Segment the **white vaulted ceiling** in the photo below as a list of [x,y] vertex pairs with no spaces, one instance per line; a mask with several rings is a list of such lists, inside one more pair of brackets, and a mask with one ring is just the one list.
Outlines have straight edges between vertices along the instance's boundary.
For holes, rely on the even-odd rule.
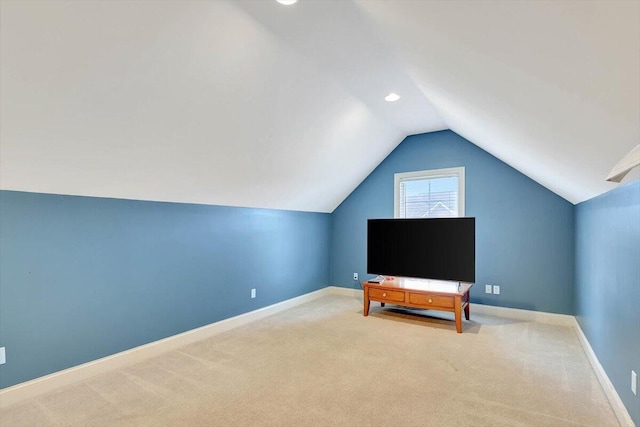
[[[640,142],[640,1],[569,2],[441,1],[301,1],[290,7],[271,1],[131,1],[124,2],[2,1],[0,17],[0,186],[4,189],[53,193],[331,212],[407,135],[450,128],[575,204],[617,186],[603,180],[618,160]],[[403,96],[397,103],[386,103],[383,96],[393,91]]]

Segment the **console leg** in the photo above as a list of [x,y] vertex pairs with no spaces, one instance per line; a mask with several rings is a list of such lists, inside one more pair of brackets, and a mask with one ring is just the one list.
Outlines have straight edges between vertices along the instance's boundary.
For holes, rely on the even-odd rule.
[[455,304],[454,308],[455,312],[455,321],[457,333],[462,333],[462,329],[461,308],[461,299],[459,296],[455,296]]
[[364,316],[368,316],[370,306],[369,293],[368,287],[365,286],[364,293],[364,301],[363,314]]

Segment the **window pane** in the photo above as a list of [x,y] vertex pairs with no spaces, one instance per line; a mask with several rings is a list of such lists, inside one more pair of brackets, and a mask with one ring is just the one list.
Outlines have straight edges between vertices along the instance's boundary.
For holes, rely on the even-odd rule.
[[401,217],[411,218],[434,217],[454,217],[458,216],[458,176],[403,180],[400,185],[401,186],[400,211]]

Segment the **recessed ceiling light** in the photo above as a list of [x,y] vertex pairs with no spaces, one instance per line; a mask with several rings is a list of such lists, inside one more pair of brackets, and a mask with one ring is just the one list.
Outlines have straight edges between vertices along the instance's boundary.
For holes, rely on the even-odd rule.
[[283,5],[291,5],[296,3],[298,1],[296,0],[277,0],[277,2]]
[[393,93],[389,93],[385,98],[386,101],[389,102],[394,102],[400,99],[400,97],[398,94],[391,92]]

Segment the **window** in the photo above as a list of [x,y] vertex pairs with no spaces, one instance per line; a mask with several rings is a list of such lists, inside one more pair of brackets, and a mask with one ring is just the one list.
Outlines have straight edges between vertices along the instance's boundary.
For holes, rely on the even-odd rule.
[[396,218],[460,217],[465,216],[464,205],[464,190],[465,186],[464,177],[465,170],[463,166],[455,168],[421,171],[395,174],[395,200],[394,205]]

